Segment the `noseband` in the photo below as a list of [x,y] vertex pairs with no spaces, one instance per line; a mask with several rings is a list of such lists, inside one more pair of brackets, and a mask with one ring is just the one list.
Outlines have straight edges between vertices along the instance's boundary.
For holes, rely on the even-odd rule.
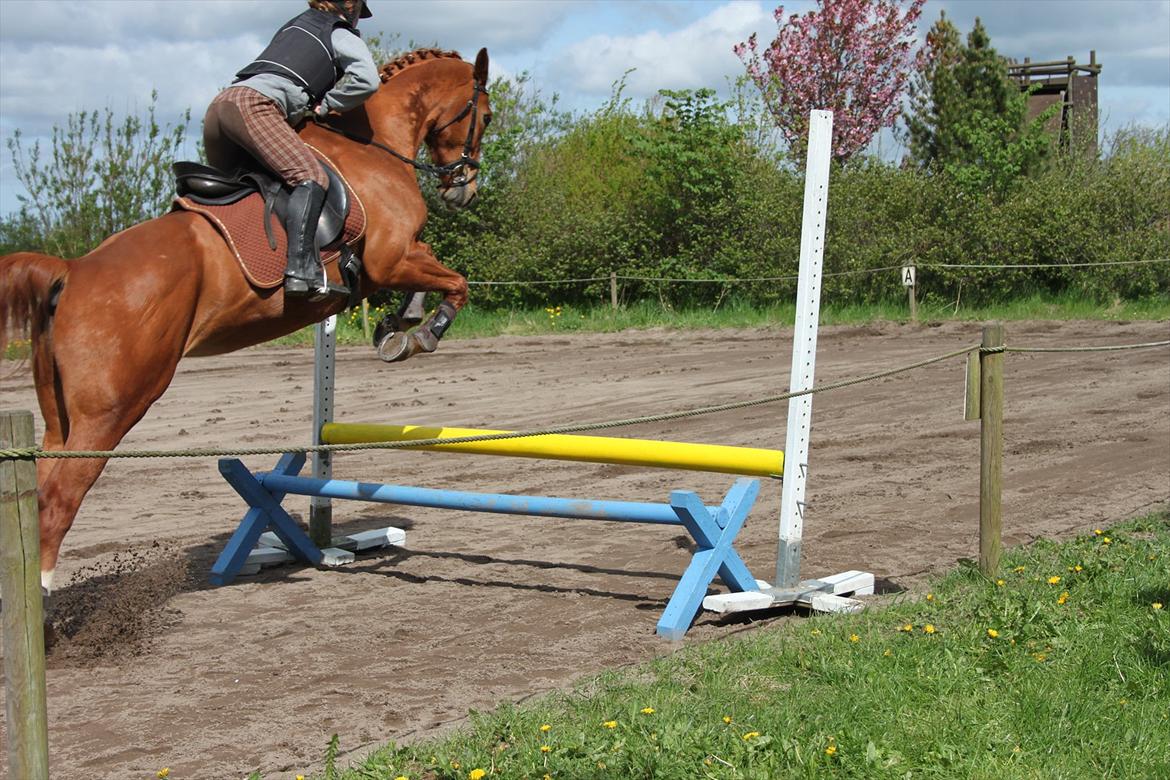
[[371,139],[357,136],[330,125],[322,118],[313,117],[318,126],[359,143],[376,147],[421,171],[439,178],[452,177],[452,186],[464,186],[475,178],[468,175],[468,170],[475,172],[480,168],[480,163],[470,157],[478,118],[478,99],[481,94],[485,96],[489,94],[484,86],[473,79],[473,94],[459,114],[439,127],[428,132],[427,139],[433,139],[444,130],[462,120],[470,114],[471,120],[460,158],[454,161],[441,165],[423,162],[404,155],[385,145]]

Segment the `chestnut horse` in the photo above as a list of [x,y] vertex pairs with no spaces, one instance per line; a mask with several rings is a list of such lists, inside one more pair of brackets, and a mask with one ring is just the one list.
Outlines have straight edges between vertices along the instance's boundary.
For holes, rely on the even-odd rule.
[[[10,337],[31,333],[33,378],[45,426],[43,450],[112,450],[170,385],[180,357],[221,354],[288,334],[339,312],[346,302],[336,297],[317,302],[284,297],[282,288],[259,290],[250,285],[221,235],[203,216],[185,211],[174,211],[114,235],[89,254],[72,261],[26,251],[0,257],[0,357]],[[410,158],[426,142],[443,200],[454,208],[468,205],[475,199],[480,139],[491,114],[486,92],[488,57],[481,49],[473,66],[454,53],[430,49],[413,52],[381,68],[382,85],[363,107],[329,120],[337,133],[311,123],[299,129],[300,136],[334,161],[366,208],[368,223],[363,245],[356,247],[364,262],[360,290],[363,296],[378,289],[442,292],[441,310],[411,336],[410,354],[433,350],[445,322],[467,302],[466,279],[443,265],[419,236],[428,215]],[[42,585],[48,593],[62,543],[83,499],[104,468],[106,459],[42,459],[38,460]]]

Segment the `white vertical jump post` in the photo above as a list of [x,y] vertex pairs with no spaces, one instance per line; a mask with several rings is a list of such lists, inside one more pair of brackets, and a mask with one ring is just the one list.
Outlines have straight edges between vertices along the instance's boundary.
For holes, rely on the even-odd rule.
[[[850,571],[813,580],[800,581],[802,531],[806,508],[805,493],[809,470],[809,446],[812,427],[812,393],[789,399],[775,586],[759,580],[760,592],[733,593],[707,597],[702,604],[706,609],[719,612],[748,611],[797,604],[821,611],[855,611],[863,608],[861,602],[846,598],[842,594],[868,595],[873,593],[874,578],[870,572]],[[797,301],[790,378],[790,392],[801,392],[813,388],[819,317],[831,154],[833,113],[815,109],[810,115],[799,266]]]
[[[314,376],[313,427],[312,442],[315,447],[321,444],[321,430],[325,423],[333,422],[335,375],[335,359],[337,315],[332,315],[316,325],[314,344]],[[331,546],[332,526],[332,507],[330,498],[314,496],[310,500],[309,523],[309,535],[313,542],[320,547]],[[332,452],[313,452],[312,457],[312,478],[328,480],[332,478]]]

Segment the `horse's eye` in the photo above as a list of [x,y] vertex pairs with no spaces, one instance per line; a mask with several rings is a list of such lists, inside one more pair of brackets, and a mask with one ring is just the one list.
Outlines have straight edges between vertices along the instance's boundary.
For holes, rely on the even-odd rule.
[[492,118],[492,114],[485,114],[483,118],[485,129],[491,122]]

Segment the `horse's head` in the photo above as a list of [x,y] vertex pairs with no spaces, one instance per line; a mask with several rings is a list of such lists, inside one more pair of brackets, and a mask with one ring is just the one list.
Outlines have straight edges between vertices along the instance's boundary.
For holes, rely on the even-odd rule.
[[488,59],[487,49],[480,49],[466,81],[458,82],[447,88],[448,96],[440,102],[424,138],[433,162],[439,167],[439,192],[444,202],[452,208],[464,208],[476,199],[481,137],[491,120],[491,110],[487,91]]

